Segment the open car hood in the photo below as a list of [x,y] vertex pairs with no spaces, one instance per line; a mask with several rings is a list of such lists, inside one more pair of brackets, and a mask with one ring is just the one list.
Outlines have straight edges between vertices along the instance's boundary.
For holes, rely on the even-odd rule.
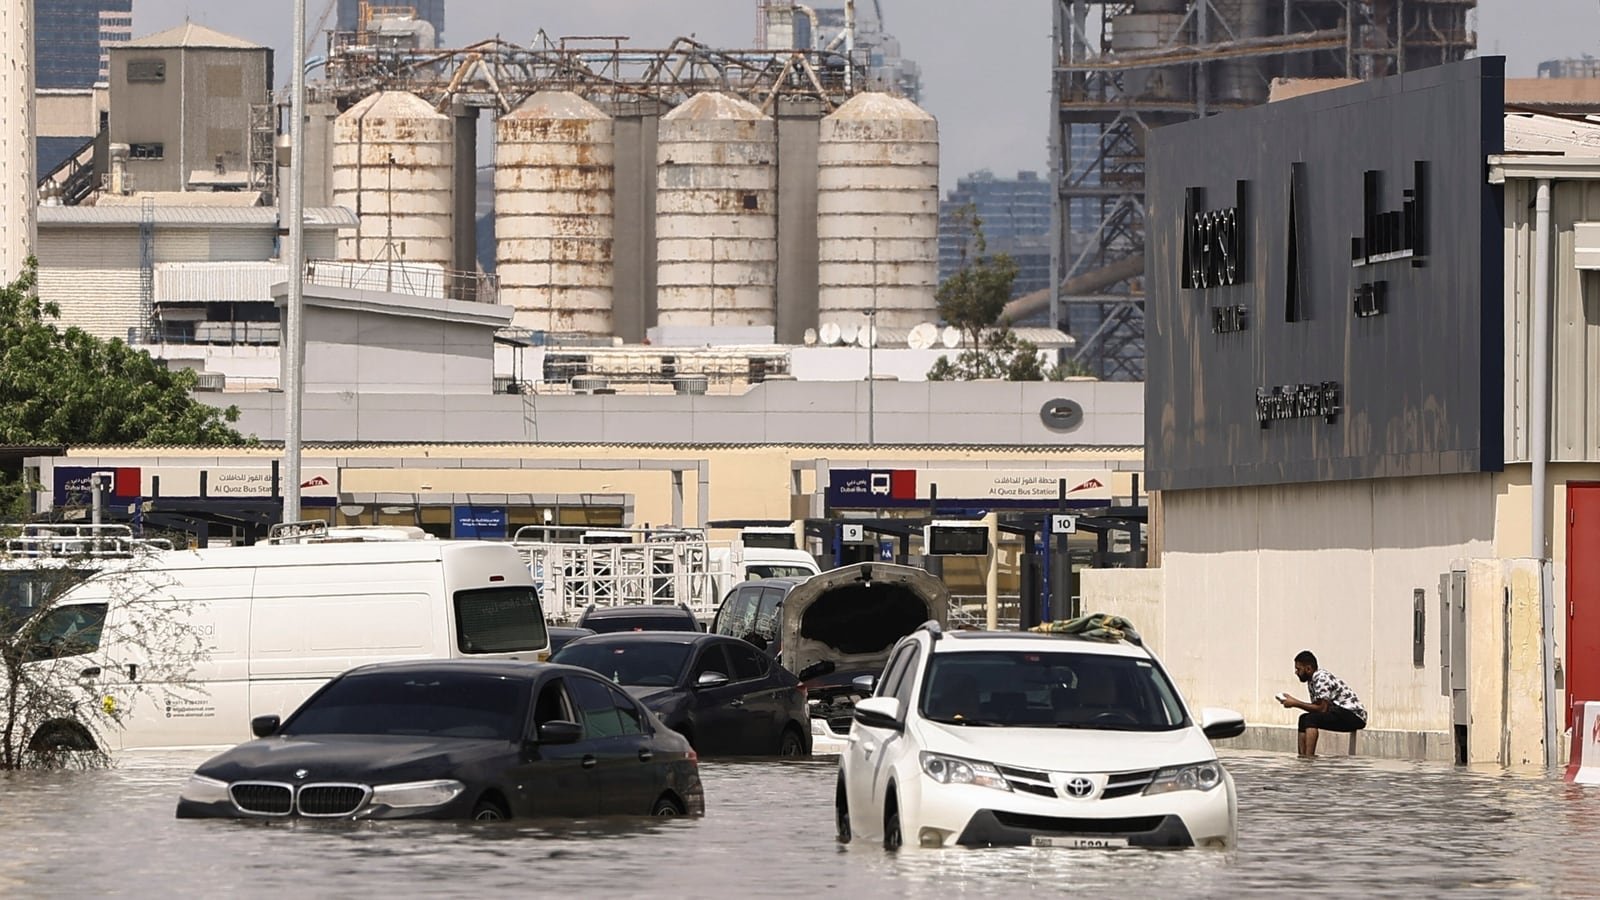
[[803,678],[816,677],[807,671],[819,663],[832,663],[831,673],[879,674],[896,642],[930,619],[946,626],[951,598],[942,581],[921,568],[869,561],[841,567],[818,574],[793,589],[782,603],[782,665]]

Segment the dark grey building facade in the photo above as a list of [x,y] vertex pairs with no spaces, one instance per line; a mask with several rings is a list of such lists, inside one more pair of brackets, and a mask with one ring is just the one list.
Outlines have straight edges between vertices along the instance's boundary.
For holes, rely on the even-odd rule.
[[40,0],[35,5],[36,85],[42,89],[78,89],[91,87],[106,78],[105,51],[108,45],[130,40],[132,31],[132,0]]
[[1502,190],[1485,179],[1485,157],[1503,152],[1503,59],[1489,56],[1154,130],[1148,147],[1147,470],[1151,488],[1163,490],[1498,471],[1503,467],[1504,265]]

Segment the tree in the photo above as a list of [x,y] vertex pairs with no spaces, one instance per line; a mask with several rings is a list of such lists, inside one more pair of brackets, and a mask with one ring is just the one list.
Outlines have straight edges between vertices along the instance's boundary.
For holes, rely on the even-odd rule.
[[1005,307],[1010,300],[1019,265],[1007,254],[987,255],[987,243],[975,207],[969,204],[956,211],[958,229],[972,233],[970,245],[962,249],[962,267],[937,288],[938,309],[945,322],[961,331],[964,348],[954,361],[942,355],[926,375],[931,381],[997,379],[1020,381],[1057,380],[1073,372],[1061,367],[1045,367],[1036,345],[1015,335],[1004,318]]
[[[37,297],[35,268],[32,259],[17,281],[0,287],[0,444],[236,445],[250,442],[229,425],[240,418],[237,406],[221,410],[199,403],[190,396],[198,377],[190,370],[170,371],[144,351],[132,348],[120,340],[102,340],[74,327],[61,330],[54,324],[60,309]],[[10,510],[26,486],[0,474],[0,509]]]
[[[193,677],[196,665],[207,655],[202,635],[189,621],[190,604],[166,602],[171,578],[161,571],[154,547],[100,536],[78,536],[66,526],[62,537],[33,535],[10,539],[28,552],[31,565],[0,570],[0,678],[0,770],[102,766],[109,762],[109,735],[140,705],[146,715],[163,706],[204,697]],[[107,553],[124,557],[108,564]]]

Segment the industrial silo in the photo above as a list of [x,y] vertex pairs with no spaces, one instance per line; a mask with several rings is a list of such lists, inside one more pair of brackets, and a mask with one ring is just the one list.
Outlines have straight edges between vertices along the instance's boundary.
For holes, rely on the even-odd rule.
[[878,328],[901,329],[937,319],[935,294],[938,281],[938,132],[935,118],[908,100],[881,93],[861,93],[822,120],[818,154],[819,322],[860,325],[874,308]]
[[495,181],[497,261],[501,303],[515,308],[514,325],[540,330],[610,335],[613,331],[613,283],[614,123],[610,116],[571,92],[540,92],[498,121]]
[[775,326],[776,265],[776,123],[745,100],[721,93],[704,93],[693,97],[661,118],[658,131],[656,218],[657,254],[657,324],[664,327],[742,326]]
[[437,264],[447,269],[453,266],[453,211],[454,141],[453,120],[409,92],[389,91],[371,95],[338,117],[334,125],[332,159],[334,204],[355,210],[360,225],[340,233],[338,248],[341,259],[366,261],[387,260]]

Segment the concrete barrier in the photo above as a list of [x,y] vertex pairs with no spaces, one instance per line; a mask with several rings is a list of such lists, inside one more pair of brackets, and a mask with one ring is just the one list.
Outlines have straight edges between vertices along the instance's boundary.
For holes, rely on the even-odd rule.
[[1581,784],[1600,784],[1600,702],[1584,701],[1573,701],[1572,734],[1570,760],[1564,776],[1566,781]]

